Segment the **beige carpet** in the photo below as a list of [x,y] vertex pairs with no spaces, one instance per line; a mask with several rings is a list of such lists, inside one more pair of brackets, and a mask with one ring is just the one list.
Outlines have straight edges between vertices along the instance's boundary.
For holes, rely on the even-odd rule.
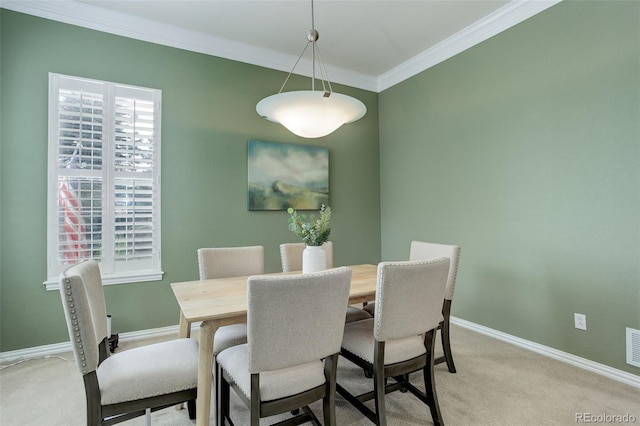
[[[446,425],[573,425],[583,423],[577,416],[635,416],[635,424],[640,424],[640,389],[629,386],[460,327],[452,326],[452,344],[458,373],[450,374],[443,363],[436,367],[436,382],[442,414]],[[74,364],[71,353],[61,355],[65,360],[56,357],[26,361],[8,367],[4,365],[0,371],[0,426],[69,426],[85,424],[85,409],[83,381]],[[396,392],[387,396],[388,425],[432,425],[429,409],[409,393]],[[352,364],[341,358],[339,362],[338,381],[351,391],[368,390],[372,383]],[[337,395],[337,420],[339,425],[369,425],[373,424]],[[170,408],[152,414],[152,424],[168,426],[191,425],[186,411]],[[232,417],[237,426],[246,425],[248,412],[235,396],[232,400]],[[127,425],[144,425],[144,417],[121,423]],[[311,407],[321,420],[321,404],[316,404]],[[411,381],[424,388],[420,381],[420,374],[414,374]],[[127,350],[133,344],[122,344],[118,350]],[[274,423],[272,418],[262,420],[261,425]],[[602,423],[598,417],[591,417],[591,423]]]

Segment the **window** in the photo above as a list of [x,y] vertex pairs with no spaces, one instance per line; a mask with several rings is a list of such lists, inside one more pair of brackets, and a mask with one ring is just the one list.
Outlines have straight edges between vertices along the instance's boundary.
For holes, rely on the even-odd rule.
[[160,251],[160,163],[161,91],[50,73],[49,77],[48,244],[48,279],[45,283],[48,289],[58,289],[58,276],[68,265],[90,258],[100,262],[104,284],[158,280],[162,277]]

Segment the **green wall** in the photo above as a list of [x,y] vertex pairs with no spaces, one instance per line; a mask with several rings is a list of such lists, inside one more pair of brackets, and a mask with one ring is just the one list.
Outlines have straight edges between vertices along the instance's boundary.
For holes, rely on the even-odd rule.
[[[162,238],[164,281],[110,286],[104,288],[117,333],[177,324],[178,310],[168,284],[197,278],[196,248],[204,246],[264,244],[267,271],[279,270],[278,243],[297,239],[286,229],[286,213],[246,211],[246,141],[253,139],[329,147],[336,265],[407,258],[411,239],[460,244],[463,248],[453,313],[457,317],[638,375],[638,369],[625,363],[625,327],[640,328],[640,3],[636,1],[579,2],[566,1],[378,95],[347,87],[337,88],[362,99],[370,110],[364,118],[321,140],[303,140],[256,116],[256,101],[280,88],[285,73],[93,31],[0,9],[0,352],[67,341],[58,292],[45,292],[46,264],[47,72],[54,72],[163,89]],[[587,332],[573,328],[573,312],[587,314]],[[308,80],[295,77],[287,88],[306,88]]]
[[[58,292],[46,291],[42,283],[46,278],[47,107],[48,72],[52,72],[161,89],[163,93],[162,160],[162,252],[164,280],[155,282],[105,286],[108,310],[113,316],[113,330],[120,333],[178,324],[178,308],[169,286],[171,282],[198,279],[196,249],[203,246],[265,245],[266,271],[280,271],[278,244],[298,240],[287,228],[287,212],[247,212],[247,180],[246,159],[247,141],[251,139],[329,147],[330,157],[330,203],[333,209],[332,228],[336,264],[374,263],[380,261],[378,94],[333,84],[335,89],[360,98],[369,108],[366,117],[324,138],[312,140],[298,138],[279,126],[260,118],[255,111],[256,102],[279,89],[286,75],[282,72],[116,36],[0,9],[0,112],[0,198],[1,208],[0,225],[0,352],[68,341]],[[309,88],[309,79],[292,77],[286,89]]]
[[[640,370],[625,363],[625,327],[640,328],[640,1],[577,2],[564,1],[512,28],[380,94],[380,132],[382,259],[407,258],[411,239],[458,244],[463,248],[453,308],[454,316],[638,375]],[[588,331],[574,329],[574,312],[586,314]]]

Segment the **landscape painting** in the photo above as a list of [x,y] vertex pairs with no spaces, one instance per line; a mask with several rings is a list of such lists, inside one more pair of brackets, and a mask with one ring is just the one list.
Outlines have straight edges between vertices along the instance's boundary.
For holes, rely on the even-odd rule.
[[289,207],[299,210],[319,210],[322,204],[329,205],[329,154],[327,148],[250,140],[248,144],[248,210],[285,210]]

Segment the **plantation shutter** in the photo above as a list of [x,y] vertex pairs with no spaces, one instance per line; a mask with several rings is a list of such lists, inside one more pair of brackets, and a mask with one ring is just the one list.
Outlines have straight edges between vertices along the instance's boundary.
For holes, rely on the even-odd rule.
[[116,283],[160,279],[162,274],[160,267],[160,192],[159,184],[160,148],[160,91],[51,74],[50,79],[50,122],[49,134],[51,175],[49,190],[48,280],[47,287],[54,286],[55,277],[70,264],[89,258],[100,261],[104,283]]
[[140,267],[154,261],[154,234],[156,227],[156,218],[155,211],[160,207],[156,204],[154,176],[156,147],[155,141],[156,133],[154,100],[152,96],[144,97],[135,92],[129,93],[132,89],[120,88],[116,92],[115,100],[114,151],[114,178],[113,182],[114,202],[114,229],[115,247],[114,258],[117,265],[123,268]]
[[82,259],[91,258],[101,261],[102,257],[102,235],[100,231],[102,224],[102,150],[104,109],[103,96],[99,86],[88,82],[75,82],[59,90],[57,122],[57,197],[58,201],[57,218],[57,265],[72,264]]

